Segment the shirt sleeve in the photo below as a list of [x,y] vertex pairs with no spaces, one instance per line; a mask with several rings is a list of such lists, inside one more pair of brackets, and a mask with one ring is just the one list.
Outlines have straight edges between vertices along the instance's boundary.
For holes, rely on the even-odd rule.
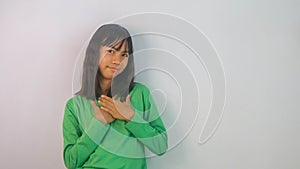
[[143,93],[143,98],[145,107],[145,111],[144,112],[140,112],[136,111],[134,117],[125,125],[128,130],[141,142],[146,146],[149,150],[158,155],[162,155],[163,154],[167,151],[168,145],[168,139],[166,130],[162,120],[161,119],[154,101],[151,96],[149,91],[146,87],[146,89]]
[[67,103],[65,108],[65,112],[63,122],[64,149],[63,156],[66,167],[70,169],[81,167],[98,146],[98,145],[104,137],[109,129],[109,125],[105,125],[100,122],[95,118],[91,118],[88,126],[85,131],[82,131],[75,112],[75,110],[72,98]]

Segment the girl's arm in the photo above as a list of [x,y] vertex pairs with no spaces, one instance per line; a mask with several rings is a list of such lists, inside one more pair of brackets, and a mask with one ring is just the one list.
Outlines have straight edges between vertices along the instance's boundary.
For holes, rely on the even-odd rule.
[[154,101],[151,96],[149,91],[145,86],[142,95],[143,93],[143,98],[144,104],[146,111],[142,112],[136,111],[132,119],[126,124],[126,128],[150,150],[154,153],[158,155],[162,155],[163,154],[167,151],[168,147],[168,140],[166,130],[164,125],[160,117],[156,106]]
[[73,99],[70,99],[67,103],[65,108],[65,112],[63,122],[64,149],[63,156],[66,167],[70,169],[81,167],[98,146],[101,141],[109,129],[108,125],[104,125],[95,118],[91,118],[89,125],[85,131],[82,131],[79,126],[80,125],[77,118],[76,118],[74,105],[73,103]]

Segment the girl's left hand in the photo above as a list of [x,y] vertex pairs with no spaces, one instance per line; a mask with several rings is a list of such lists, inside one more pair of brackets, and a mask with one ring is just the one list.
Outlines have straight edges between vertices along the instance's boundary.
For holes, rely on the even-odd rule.
[[132,119],[135,113],[131,106],[130,101],[130,96],[129,94],[126,98],[126,102],[122,102],[113,98],[103,95],[100,96],[98,102],[102,105],[100,108],[101,110],[106,112],[110,114],[116,119],[124,120],[128,122],[129,121]]

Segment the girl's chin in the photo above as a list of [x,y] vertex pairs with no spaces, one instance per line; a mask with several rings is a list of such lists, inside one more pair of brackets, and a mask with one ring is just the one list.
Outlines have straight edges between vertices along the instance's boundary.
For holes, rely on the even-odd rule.
[[113,76],[113,78],[117,76],[118,75],[120,74],[118,73],[114,73]]
[[106,79],[111,79],[115,77],[121,73],[119,71],[111,72],[113,71],[110,71],[106,72],[106,76],[105,74]]

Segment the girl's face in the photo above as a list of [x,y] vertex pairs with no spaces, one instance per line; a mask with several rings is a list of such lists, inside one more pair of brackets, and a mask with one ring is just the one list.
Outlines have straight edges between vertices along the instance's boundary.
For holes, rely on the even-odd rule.
[[111,47],[105,46],[101,46],[99,50],[100,59],[99,60],[98,66],[100,70],[102,76],[101,77],[105,79],[110,80],[114,77],[121,73],[125,68],[128,62],[128,57],[129,57],[127,41],[125,41],[122,44],[120,40],[115,46]]

